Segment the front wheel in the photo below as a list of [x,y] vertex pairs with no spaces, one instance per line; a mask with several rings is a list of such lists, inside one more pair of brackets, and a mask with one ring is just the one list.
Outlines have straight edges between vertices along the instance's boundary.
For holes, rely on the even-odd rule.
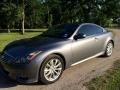
[[113,43],[110,41],[109,41],[106,47],[105,53],[104,56],[108,57],[112,55],[113,49]]
[[50,84],[58,80],[61,76],[63,72],[64,68],[64,64],[63,59],[59,56],[54,54],[49,56],[44,60],[44,61],[41,67],[39,75],[39,79],[42,83],[46,84]]

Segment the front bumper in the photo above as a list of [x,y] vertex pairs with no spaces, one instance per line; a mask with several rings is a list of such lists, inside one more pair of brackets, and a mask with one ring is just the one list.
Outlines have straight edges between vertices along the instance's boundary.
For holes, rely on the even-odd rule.
[[39,68],[39,64],[38,63],[34,61],[35,62],[31,62],[28,64],[9,64],[5,62],[2,60],[0,60],[1,67],[2,69],[5,73],[6,75],[7,73],[7,76],[14,80],[15,80],[21,83],[33,83],[38,82]]

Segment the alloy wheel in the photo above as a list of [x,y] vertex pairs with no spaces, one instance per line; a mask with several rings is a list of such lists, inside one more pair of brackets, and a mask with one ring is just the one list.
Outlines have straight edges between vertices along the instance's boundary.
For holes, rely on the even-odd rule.
[[110,56],[112,54],[113,50],[113,44],[112,43],[108,43],[106,51],[107,55]]
[[45,78],[49,81],[54,81],[59,78],[60,75],[62,71],[62,64],[59,59],[51,59],[46,65],[44,69],[44,74]]

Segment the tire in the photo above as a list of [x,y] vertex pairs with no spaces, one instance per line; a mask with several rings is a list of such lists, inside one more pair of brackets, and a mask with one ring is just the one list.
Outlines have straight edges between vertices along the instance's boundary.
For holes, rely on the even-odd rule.
[[64,64],[63,59],[59,56],[55,54],[51,54],[53,55],[48,56],[44,61],[42,64],[42,65],[39,72],[39,81],[43,83],[44,84],[50,84],[56,82],[61,76],[63,72],[64,68]]
[[109,41],[106,47],[104,55],[106,57],[110,57],[112,55],[113,49],[113,45],[112,41]]

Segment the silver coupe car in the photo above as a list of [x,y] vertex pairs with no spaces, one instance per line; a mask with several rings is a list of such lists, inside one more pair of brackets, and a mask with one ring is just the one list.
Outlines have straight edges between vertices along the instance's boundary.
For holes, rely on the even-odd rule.
[[83,62],[95,57],[100,56],[102,55],[107,57],[111,56],[113,50],[114,44],[114,35],[110,32],[108,31],[104,28],[98,25],[89,23],[85,23],[83,24],[63,24],[52,27],[40,35],[32,38],[30,38],[19,40],[14,41],[7,45],[4,49],[1,56],[0,61],[1,66],[3,71],[12,79],[19,81],[17,82],[28,83],[39,82],[39,81],[45,84],[49,84],[54,82],[58,80],[61,76],[64,70],[69,67],[72,66],[76,65]]

